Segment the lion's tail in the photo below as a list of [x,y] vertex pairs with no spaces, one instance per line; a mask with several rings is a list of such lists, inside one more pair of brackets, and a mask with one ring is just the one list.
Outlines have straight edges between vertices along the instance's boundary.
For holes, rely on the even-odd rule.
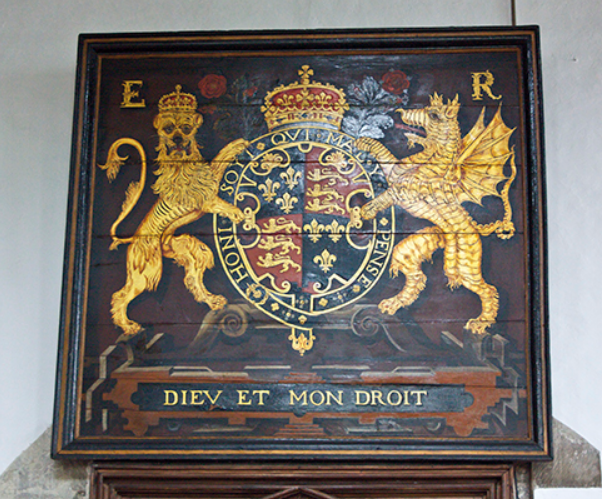
[[111,146],[108,153],[107,161],[104,165],[98,164],[101,169],[106,170],[109,182],[113,181],[119,173],[121,167],[128,158],[128,156],[120,157],[117,151],[121,145],[129,145],[135,148],[138,152],[141,158],[141,172],[139,181],[132,181],[125,192],[125,199],[122,205],[122,209],[120,214],[111,226],[110,233],[113,241],[110,247],[111,250],[116,249],[119,244],[132,242],[133,238],[120,238],[116,236],[116,231],[118,226],[131,211],[139,199],[146,182],[147,167],[146,156],[143,148],[139,142],[130,138],[122,138],[115,141]]

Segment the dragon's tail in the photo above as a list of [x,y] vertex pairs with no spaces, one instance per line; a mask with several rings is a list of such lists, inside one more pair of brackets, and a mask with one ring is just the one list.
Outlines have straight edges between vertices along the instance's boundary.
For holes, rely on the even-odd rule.
[[486,236],[490,235],[495,231],[497,236],[502,239],[509,239],[515,234],[515,228],[512,219],[512,208],[509,199],[509,190],[512,183],[516,176],[517,171],[515,163],[515,159],[514,147],[511,152],[510,161],[511,173],[504,184],[500,196],[502,200],[504,208],[504,216],[502,220],[499,220],[490,224],[476,224],[476,228],[481,235]]
[[113,181],[119,173],[121,167],[128,158],[128,156],[121,157],[117,152],[120,146],[125,145],[133,146],[138,152],[141,158],[141,172],[139,181],[132,181],[125,192],[125,199],[122,205],[122,209],[120,214],[112,225],[110,231],[113,241],[110,247],[111,250],[116,249],[119,244],[132,242],[133,238],[120,238],[116,236],[116,229],[121,222],[131,211],[139,199],[146,182],[147,164],[144,150],[139,142],[130,138],[122,138],[115,141],[110,148],[107,157],[107,161],[104,165],[98,164],[101,169],[106,170],[109,182]]

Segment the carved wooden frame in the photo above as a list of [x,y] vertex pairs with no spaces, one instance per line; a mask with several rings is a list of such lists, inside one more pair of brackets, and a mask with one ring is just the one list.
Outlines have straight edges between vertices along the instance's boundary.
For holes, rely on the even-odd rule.
[[294,465],[272,464],[268,466],[255,465],[177,464],[171,465],[112,463],[95,463],[91,479],[91,499],[147,499],[165,497],[172,499],[196,498],[204,499],[410,499],[418,497],[431,499],[513,499],[515,488],[514,467],[509,464],[471,465],[368,465],[331,464],[325,465],[308,464]]
[[[537,27],[489,28],[284,32],[82,35],[78,70],[56,396],[53,456],[61,458],[119,458],[262,459],[410,459],[529,460],[549,458],[551,452],[548,366],[545,207],[541,86]],[[514,299],[522,304],[520,319],[507,320],[508,328],[520,321],[520,354],[508,355],[505,334],[481,335],[459,329],[455,336],[439,328],[442,359],[449,352],[479,360],[464,370],[443,363],[442,370],[371,369],[366,376],[345,372],[344,388],[314,372],[287,372],[275,381],[267,375],[254,385],[224,368],[224,379],[201,378],[206,382],[253,391],[261,382],[277,391],[300,385],[310,390],[333,387],[349,390],[362,383],[374,387],[399,387],[387,407],[360,409],[357,401],[336,411],[312,411],[275,407],[253,411],[229,407],[204,414],[198,430],[198,414],[182,406],[168,413],[162,399],[157,402],[157,387],[187,387],[200,383],[199,371],[191,374],[188,363],[174,375],[169,369],[149,369],[146,378],[130,366],[137,350],[150,350],[159,334],[122,343],[111,321],[102,322],[106,336],[87,334],[86,311],[97,283],[89,279],[92,267],[103,267],[107,256],[91,262],[93,228],[103,209],[98,192],[109,192],[108,181],[98,167],[107,159],[108,139],[98,139],[112,128],[100,123],[102,109],[101,66],[110,61],[158,57],[172,62],[179,57],[220,58],[230,64],[229,58],[260,57],[277,56],[289,61],[313,57],[327,69],[330,54],[351,59],[351,55],[428,57],[478,53],[481,58],[505,52],[512,65],[513,85],[513,125],[523,133],[515,142],[523,161],[519,175],[521,188],[512,195],[521,200],[522,242],[516,244],[521,286]],[[124,72],[123,79],[134,85],[121,107],[145,117],[128,120],[152,125],[155,109],[180,80],[165,78],[147,110],[134,109],[143,101],[133,74]],[[421,405],[420,386],[429,386],[435,400],[452,406],[396,410],[414,389],[415,405]],[[123,137],[118,120],[121,74],[112,83],[113,123]],[[472,102],[464,108],[472,113],[463,128],[475,127],[482,104]],[[125,189],[105,203],[119,212]],[[292,328],[293,348],[308,356],[308,351]],[[94,236],[108,256],[110,240],[108,233]],[[271,427],[262,434],[254,434],[249,419]],[[499,104],[494,99],[488,105],[486,122],[491,122]],[[105,293],[102,312],[107,316],[114,287]],[[96,341],[103,346],[88,356],[85,346]],[[152,132],[145,129],[145,147],[151,151]],[[271,92],[279,79],[272,74],[265,90]],[[249,316],[255,321],[253,303],[244,302]],[[464,101],[470,101],[470,82],[464,85]],[[188,68],[188,91],[196,84]],[[156,69],[147,60],[142,66],[147,73]],[[219,423],[221,434],[205,428]],[[426,106],[425,93],[415,106]],[[465,81],[470,81],[470,70],[463,68]],[[107,430],[114,422],[119,428],[113,433]],[[354,338],[356,349],[364,348],[359,340]],[[191,299],[178,278],[178,287]],[[507,295],[516,291],[509,285]],[[224,277],[225,286],[234,286]]]

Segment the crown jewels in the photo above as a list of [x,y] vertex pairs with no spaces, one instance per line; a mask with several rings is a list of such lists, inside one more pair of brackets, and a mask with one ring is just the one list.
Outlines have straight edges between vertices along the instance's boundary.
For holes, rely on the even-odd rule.
[[167,112],[171,111],[182,112],[195,112],[197,108],[197,101],[194,95],[186,93],[181,93],[181,85],[176,85],[176,91],[165,95],[159,100],[158,106],[159,112]]
[[287,86],[282,85],[267,94],[261,110],[265,115],[266,122],[270,131],[277,127],[284,125],[303,122],[319,123],[329,125],[339,130],[344,113],[349,107],[345,99],[345,94],[343,90],[338,89],[331,85],[317,82],[310,82],[313,71],[308,65],[304,65],[298,73],[300,77],[300,82],[295,82]]

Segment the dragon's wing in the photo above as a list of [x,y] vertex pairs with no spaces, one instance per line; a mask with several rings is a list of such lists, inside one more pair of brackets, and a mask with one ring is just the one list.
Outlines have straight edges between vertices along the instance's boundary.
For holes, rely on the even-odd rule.
[[[456,193],[460,203],[468,201],[481,205],[482,197],[491,196],[503,197],[496,188],[501,181],[513,181],[515,174],[514,170],[510,177],[504,176],[504,167],[514,153],[509,147],[509,139],[514,130],[507,127],[501,118],[501,106],[492,120],[486,128],[484,124],[484,108],[472,129],[462,140],[459,157],[456,163],[460,176],[458,184],[459,188]],[[510,167],[515,168],[512,163]]]

